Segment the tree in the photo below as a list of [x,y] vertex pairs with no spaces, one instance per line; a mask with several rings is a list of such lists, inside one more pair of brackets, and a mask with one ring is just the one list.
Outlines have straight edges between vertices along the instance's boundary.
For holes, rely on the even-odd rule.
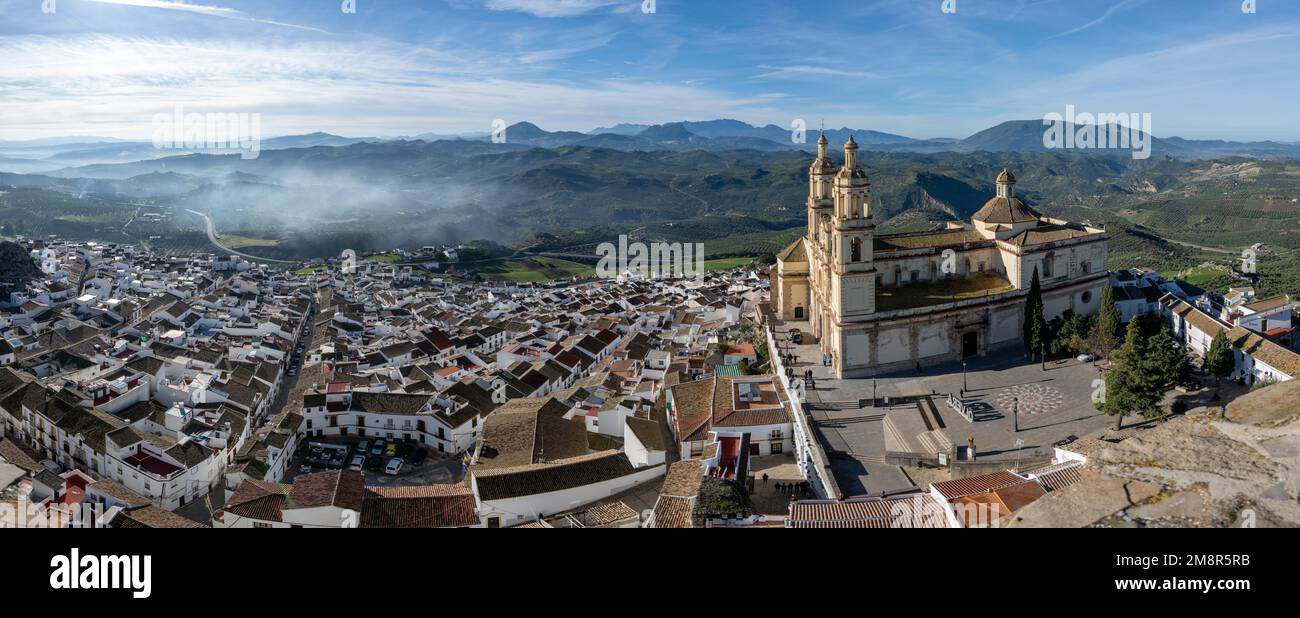
[[1091,316],[1071,314],[1062,324],[1055,338],[1056,349],[1073,354],[1079,354],[1091,351],[1091,340],[1096,329],[1096,318]]
[[1176,340],[1169,325],[1161,320],[1160,329],[1148,339],[1153,362],[1152,369],[1158,372],[1162,380],[1162,387],[1166,391],[1180,385],[1186,384],[1190,377],[1191,366],[1190,359],[1186,347]]
[[1114,289],[1108,284],[1104,289],[1102,297],[1100,312],[1091,342],[1092,351],[1099,356],[1109,357],[1116,344],[1116,336],[1121,327],[1121,316],[1114,299]]
[[25,290],[29,282],[39,273],[39,269],[26,250],[14,242],[0,242],[0,298],[7,300],[10,293],[21,292]]
[[1157,354],[1152,354],[1150,342],[1143,335],[1141,325],[1135,320],[1129,323],[1123,347],[1113,353],[1111,369],[1105,380],[1105,400],[1100,406],[1102,411],[1117,418],[1116,429],[1122,428],[1123,417],[1133,414],[1149,416],[1157,409],[1166,391],[1167,376],[1158,366],[1162,361]]
[[1038,271],[1035,267],[1029,291],[1024,308],[1023,329],[1023,340],[1027,356],[1031,356],[1043,349],[1046,344],[1048,335],[1048,328],[1043,313],[1043,305],[1040,280]]
[[1231,375],[1235,369],[1235,355],[1226,335],[1226,331],[1221,330],[1213,339],[1207,351],[1205,358],[1205,369],[1211,374],[1216,376],[1216,389],[1221,385],[1222,379]]

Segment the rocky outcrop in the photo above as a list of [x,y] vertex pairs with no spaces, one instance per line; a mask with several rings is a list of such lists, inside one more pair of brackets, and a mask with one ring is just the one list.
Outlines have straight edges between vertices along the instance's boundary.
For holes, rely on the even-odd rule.
[[1266,387],[1230,403],[1225,414],[1206,408],[1147,429],[1090,454],[1080,482],[1042,498],[1012,515],[1007,527],[1300,527],[1300,384],[1299,380]]

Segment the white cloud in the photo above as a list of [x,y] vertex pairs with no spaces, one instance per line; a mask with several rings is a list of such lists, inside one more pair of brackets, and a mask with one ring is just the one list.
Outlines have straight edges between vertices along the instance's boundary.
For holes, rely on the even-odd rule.
[[489,131],[492,119],[529,120],[551,130],[579,130],[636,119],[660,121],[735,116],[756,121],[785,115],[760,97],[733,97],[704,88],[674,83],[629,80],[576,83],[542,79],[530,68],[472,54],[378,41],[326,42],[275,42],[229,38],[194,40],[100,36],[34,36],[0,37],[0,91],[8,93],[0,102],[0,118],[23,118],[23,122],[0,125],[0,138],[15,139],[86,133],[139,139],[150,136],[152,117],[182,104],[187,112],[260,113],[266,136],[322,131],[361,136]]

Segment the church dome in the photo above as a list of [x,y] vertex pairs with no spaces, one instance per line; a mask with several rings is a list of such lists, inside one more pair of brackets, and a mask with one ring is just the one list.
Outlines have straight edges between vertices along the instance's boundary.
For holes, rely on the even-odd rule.
[[1038,221],[1040,217],[1039,213],[1030,208],[1019,197],[993,197],[971,218],[975,221],[985,223],[1014,225],[1014,224]]
[[1015,183],[1016,181],[1015,177],[1010,173],[1008,169],[1004,169],[999,175],[996,180],[997,183]]

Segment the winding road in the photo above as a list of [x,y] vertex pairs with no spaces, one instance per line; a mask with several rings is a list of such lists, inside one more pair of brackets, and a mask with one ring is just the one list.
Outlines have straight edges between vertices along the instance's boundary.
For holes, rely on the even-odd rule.
[[267,258],[238,251],[225,246],[220,241],[213,222],[209,216],[203,213],[189,209],[185,209],[189,212],[200,217],[204,220],[209,241],[215,246],[231,254],[257,261],[281,264],[295,264],[298,262]]

